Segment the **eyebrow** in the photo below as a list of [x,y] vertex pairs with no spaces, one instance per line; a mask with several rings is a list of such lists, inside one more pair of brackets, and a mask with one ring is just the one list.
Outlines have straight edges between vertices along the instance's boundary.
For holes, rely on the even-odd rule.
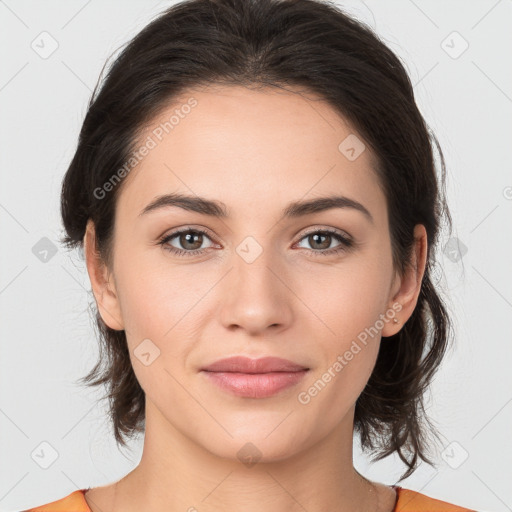
[[[177,207],[182,209],[217,218],[224,219],[229,218],[229,213],[227,207],[223,202],[195,196],[173,193],[158,196],[139,213],[139,217],[160,209],[171,207]],[[336,208],[347,208],[354,209],[364,214],[368,221],[373,224],[374,220],[367,208],[357,201],[344,196],[335,195],[333,196],[322,197],[309,200],[291,202],[283,211],[282,218],[296,218]]]

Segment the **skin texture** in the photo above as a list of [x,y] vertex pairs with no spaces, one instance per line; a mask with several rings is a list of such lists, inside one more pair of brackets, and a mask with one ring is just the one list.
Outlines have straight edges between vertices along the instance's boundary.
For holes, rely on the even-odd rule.
[[[353,468],[352,455],[354,407],[372,372],[381,341],[399,331],[415,309],[425,266],[427,236],[422,224],[415,227],[416,244],[411,269],[402,278],[393,270],[386,200],[371,166],[376,164],[368,147],[352,162],[337,147],[349,134],[357,134],[324,100],[278,89],[251,90],[236,85],[190,91],[152,121],[140,138],[141,142],[191,96],[198,103],[128,175],[117,202],[113,268],[107,269],[94,250],[94,226],[90,221],[84,241],[87,267],[100,314],[110,328],[126,330],[133,368],[146,396],[146,432],[141,463],[116,485],[93,488],[85,496],[93,512],[112,510],[157,512],[162,510],[239,511],[392,511],[396,496],[394,490],[380,483],[374,488]],[[282,357],[307,366],[311,370],[299,384],[267,399],[234,397],[212,385],[199,370],[203,366],[230,355]],[[398,303],[397,324],[389,320],[308,404],[298,402],[298,394],[313,385],[349,348],[358,335]],[[220,220],[171,206],[139,217],[140,211],[158,195],[177,192],[225,202],[231,216]],[[354,208],[333,209],[293,219],[281,219],[282,211],[289,203],[333,194],[344,195],[361,203],[371,212],[373,223]],[[205,228],[209,233],[193,245],[206,251],[198,256],[175,256],[158,244],[160,238],[179,227]],[[335,237],[318,242],[306,235],[330,228],[352,236],[357,245],[333,255],[318,255],[341,244]],[[250,264],[235,249],[250,235],[263,250]],[[145,338],[161,353],[148,367],[133,352]],[[236,453],[250,441],[262,457],[251,467],[241,462]],[[187,251],[179,236],[166,244]]]

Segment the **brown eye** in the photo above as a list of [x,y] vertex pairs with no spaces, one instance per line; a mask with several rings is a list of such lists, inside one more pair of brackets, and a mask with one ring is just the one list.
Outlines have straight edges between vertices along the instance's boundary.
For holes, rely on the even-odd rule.
[[204,234],[192,232],[188,232],[186,233],[182,233],[177,235],[179,242],[183,248],[191,250],[196,250],[200,248],[202,244]]
[[[172,253],[182,256],[196,255],[204,252],[206,249],[201,247],[206,239],[211,239],[205,231],[198,229],[193,229],[187,228],[172,233],[166,236],[159,242],[164,248]],[[177,246],[170,243],[174,239]]]
[[[349,238],[335,231],[327,230],[318,230],[306,234],[301,240],[306,240],[312,248],[307,251],[316,255],[330,255],[347,250],[353,246],[354,242]],[[333,249],[331,246],[333,240],[340,242]]]
[[323,250],[328,249],[331,243],[333,237],[330,234],[316,233],[308,236],[308,241],[314,249],[318,249]]

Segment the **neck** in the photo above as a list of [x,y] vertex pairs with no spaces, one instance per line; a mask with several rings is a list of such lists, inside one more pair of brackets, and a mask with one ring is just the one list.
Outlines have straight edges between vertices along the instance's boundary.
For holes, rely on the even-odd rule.
[[267,512],[319,512],[324,510],[374,512],[379,509],[377,488],[354,469],[352,457],[353,413],[329,435],[288,457],[265,457],[265,453],[256,453],[257,448],[242,441],[234,444],[243,450],[234,449],[232,458],[221,457],[209,451],[182,432],[172,426],[149,401],[146,405],[146,433],[142,458],[138,466],[117,483],[113,512],[139,510],[154,512],[164,510],[185,510],[190,512],[216,510],[227,512],[259,512],[263,509]]

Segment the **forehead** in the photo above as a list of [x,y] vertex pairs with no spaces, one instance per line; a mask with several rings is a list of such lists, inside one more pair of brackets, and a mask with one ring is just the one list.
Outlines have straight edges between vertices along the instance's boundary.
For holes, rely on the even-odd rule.
[[122,214],[135,218],[145,205],[159,195],[178,192],[222,200],[234,213],[247,214],[250,205],[252,213],[281,209],[283,204],[303,198],[339,193],[360,201],[377,217],[385,214],[385,200],[375,173],[375,159],[369,148],[355,131],[328,103],[317,97],[273,88],[251,89],[239,86],[217,86],[185,92],[150,122],[141,133],[135,146],[136,150],[146,146],[145,154],[129,173],[118,200],[118,208]]

